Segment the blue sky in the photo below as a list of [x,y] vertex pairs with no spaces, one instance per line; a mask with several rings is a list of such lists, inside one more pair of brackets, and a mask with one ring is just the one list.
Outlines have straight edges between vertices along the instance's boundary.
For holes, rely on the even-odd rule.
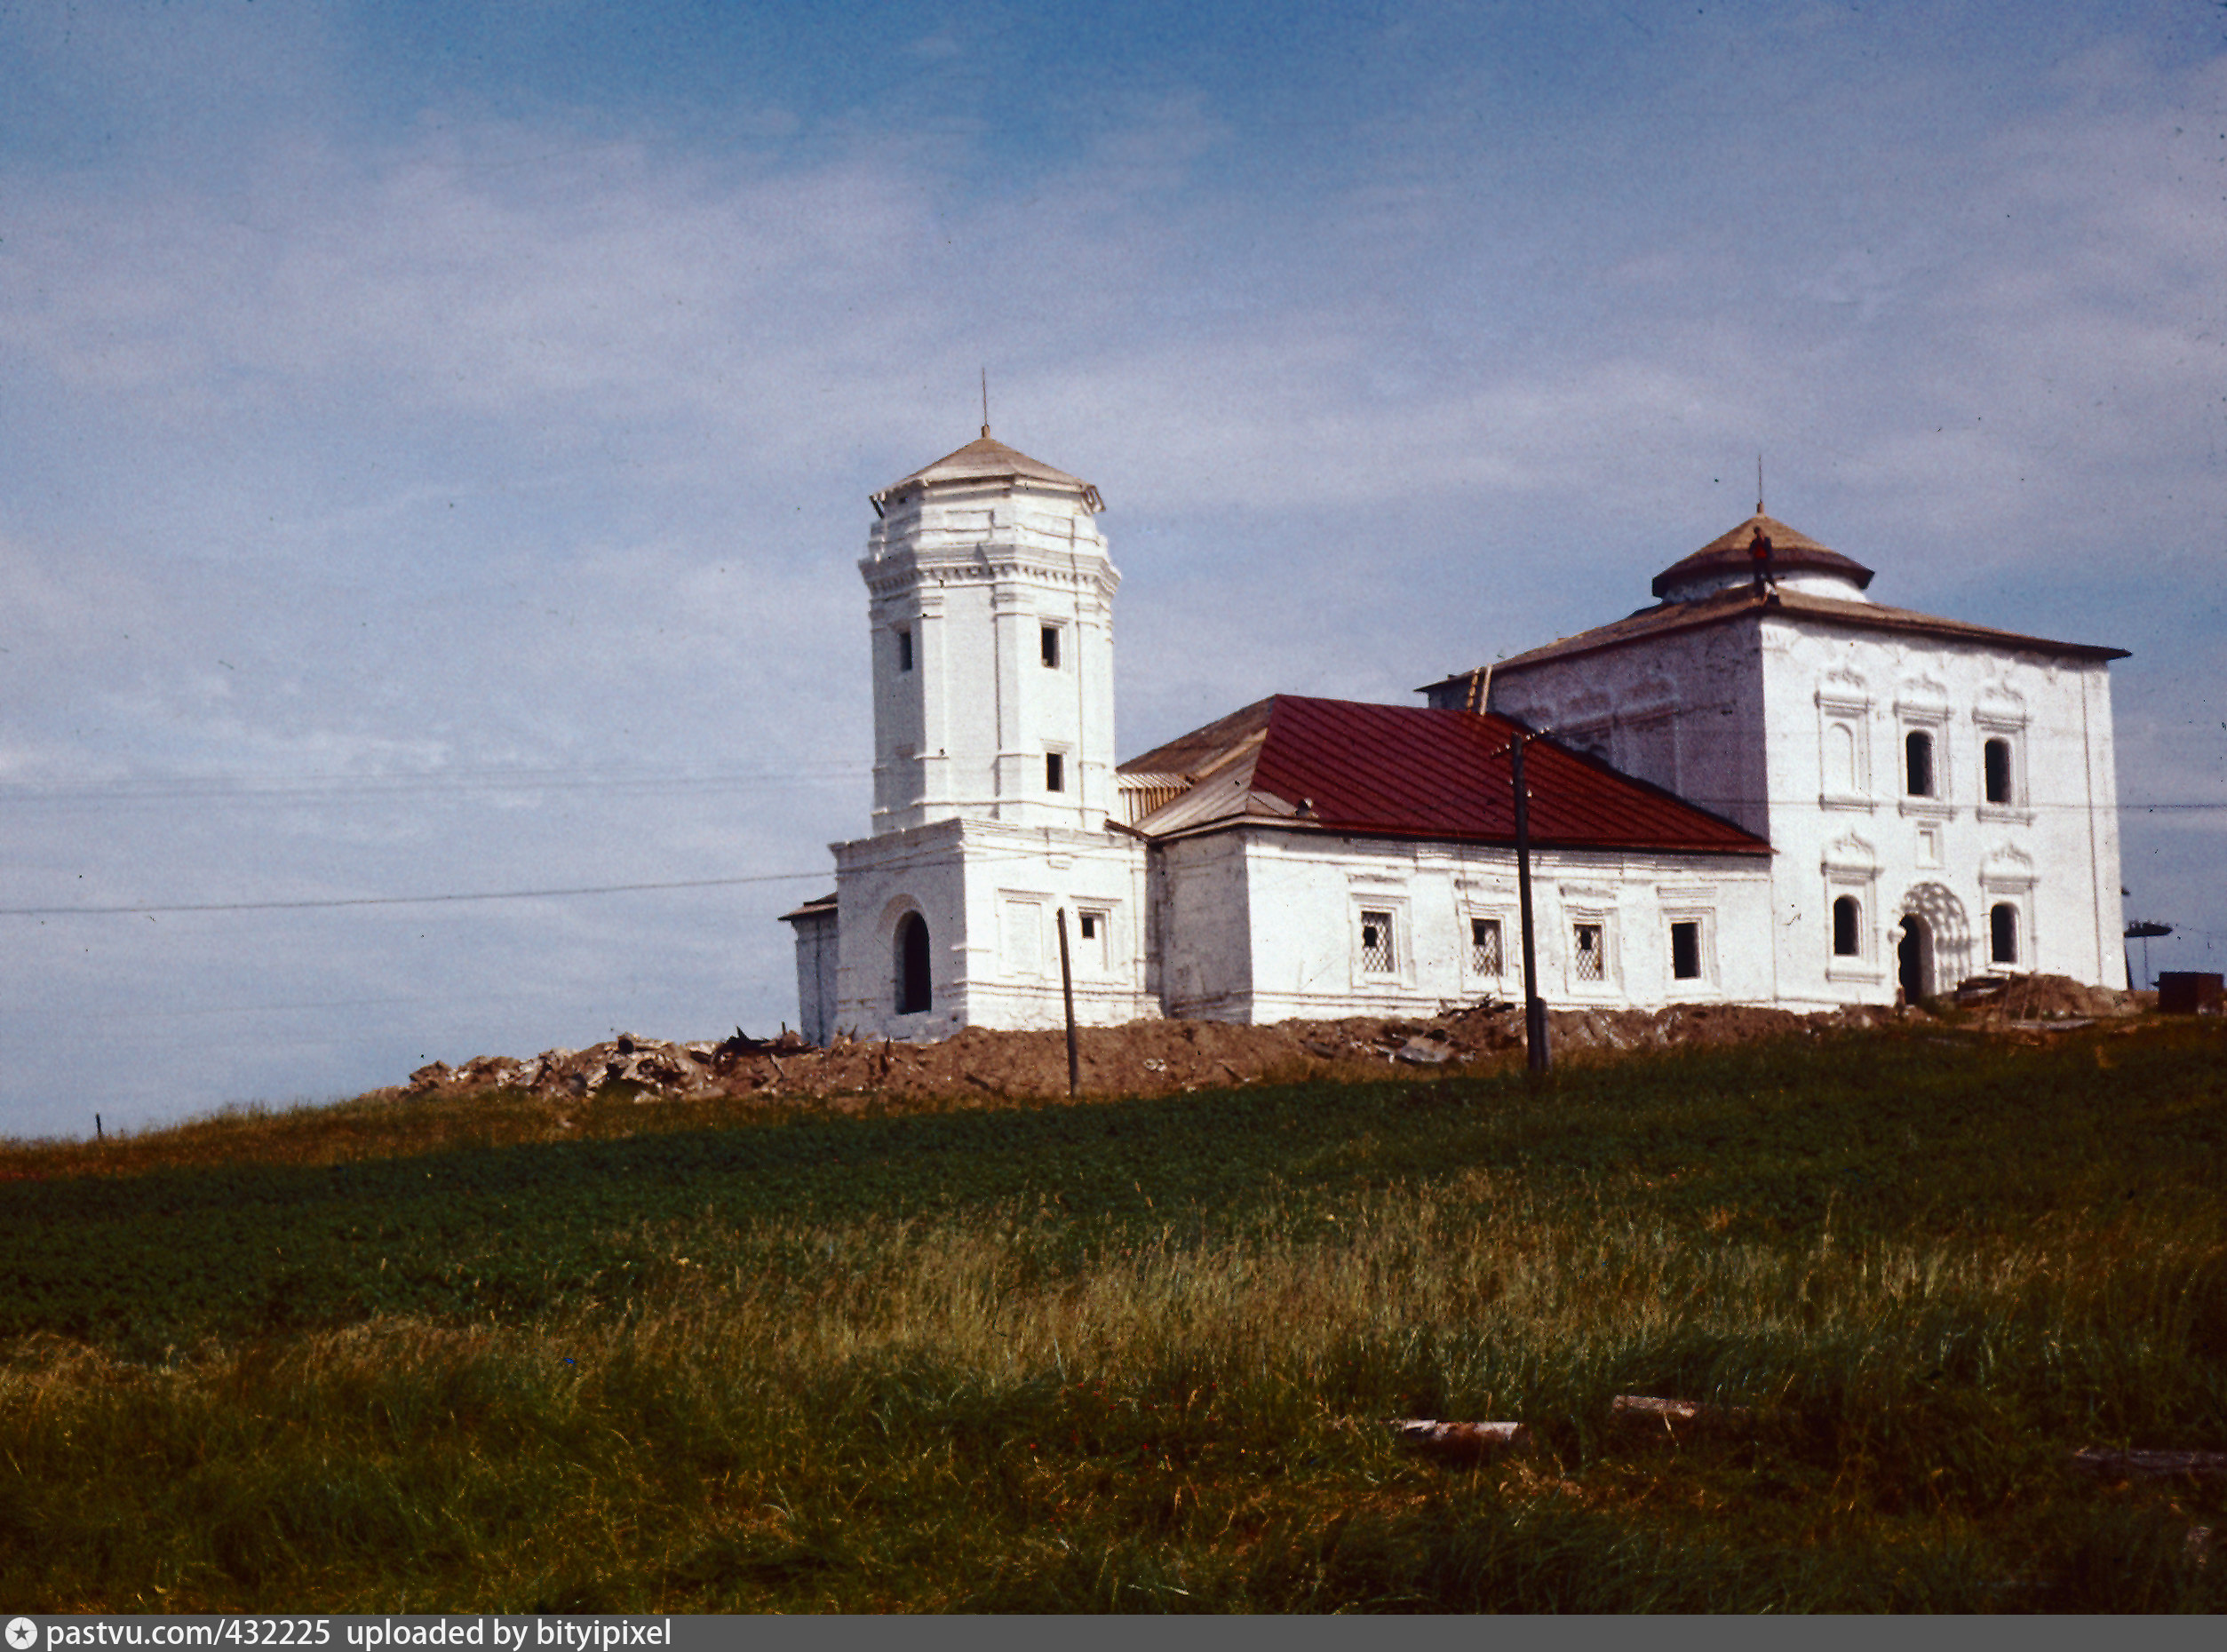
[[[870,491],[970,438],[985,366],[999,436],[1102,487],[1118,564],[1121,744],[1133,751],[1273,689],[1404,701],[1417,683],[1640,607],[1653,573],[1744,517],[1761,448],[1774,513],[1876,568],[1883,601],[2135,651],[2114,670],[2122,798],[2227,805],[2222,521],[2227,521],[2227,12],[2218,5],[1027,6],[0,4],[0,905],[173,907],[814,874],[792,882],[490,903],[0,918],[0,1132],[43,1135],[363,1090],[433,1059],[769,1026],[795,1012],[782,909],[827,885],[825,843],[863,830],[869,791],[861,552]],[[2156,965],[2221,968],[2227,944],[2227,809],[2128,813],[2128,911],[2183,925]]]

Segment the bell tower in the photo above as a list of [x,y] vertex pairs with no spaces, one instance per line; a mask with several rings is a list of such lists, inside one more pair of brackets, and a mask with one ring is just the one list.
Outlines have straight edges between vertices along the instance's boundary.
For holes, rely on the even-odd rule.
[[1115,806],[1111,600],[1120,581],[1095,520],[1104,506],[1095,487],[994,441],[986,424],[980,439],[871,496],[877,516],[860,568],[869,592],[875,732],[873,832],[877,837],[954,818],[1098,832]]

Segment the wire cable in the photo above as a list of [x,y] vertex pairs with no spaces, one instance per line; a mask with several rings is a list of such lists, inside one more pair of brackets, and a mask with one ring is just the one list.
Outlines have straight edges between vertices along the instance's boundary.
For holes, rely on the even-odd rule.
[[0,917],[63,917],[310,909],[521,900],[823,880],[833,876],[830,870],[817,871],[545,889],[458,893],[407,896],[378,896],[283,901],[169,904],[0,908]]

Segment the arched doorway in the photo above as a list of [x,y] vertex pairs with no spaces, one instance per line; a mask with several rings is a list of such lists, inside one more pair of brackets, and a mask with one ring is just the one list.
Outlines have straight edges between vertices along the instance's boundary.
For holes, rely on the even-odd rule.
[[895,1012],[900,1014],[924,1013],[932,1006],[929,933],[925,920],[918,912],[910,912],[899,920],[895,937]]
[[1913,1005],[1931,995],[1933,969],[1932,936],[1924,917],[1910,913],[1902,919],[1897,951],[1898,978],[1905,1003]]

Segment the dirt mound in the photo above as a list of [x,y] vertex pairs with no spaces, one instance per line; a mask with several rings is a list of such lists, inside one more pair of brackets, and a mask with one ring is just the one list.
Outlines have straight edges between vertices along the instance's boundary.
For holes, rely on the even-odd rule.
[[[998,1031],[975,1026],[935,1044],[838,1038],[825,1049],[808,1045],[794,1032],[768,1042],[737,1035],[723,1042],[671,1043],[625,1036],[577,1052],[557,1048],[529,1059],[481,1056],[453,1068],[437,1061],[411,1074],[407,1094],[503,1087],[556,1097],[585,1097],[614,1084],[646,1100],[754,1097],[771,1102],[879,1095],[893,1100],[1060,1098],[1067,1093],[1066,1046],[1062,1031]],[[1163,1020],[1078,1031],[1081,1089],[1092,1095],[1156,1094],[1270,1079],[1381,1076],[1388,1068],[1485,1071],[1523,1059],[1523,1013],[1514,1005],[1487,1004],[1422,1020],[1368,1018],[1255,1026]],[[1919,1013],[1860,1006],[1810,1014],[1749,1006],[1683,1005],[1655,1012],[1610,1009],[1550,1012],[1550,1040],[1556,1060],[1601,1058],[1620,1052],[1866,1028]]]
[[2112,989],[2088,986],[2061,975],[2037,974],[1999,978],[1977,978],[1959,989],[1958,1003],[1970,1005],[1983,1022],[2028,1022],[2120,1018],[2138,1013],[2136,994]]

